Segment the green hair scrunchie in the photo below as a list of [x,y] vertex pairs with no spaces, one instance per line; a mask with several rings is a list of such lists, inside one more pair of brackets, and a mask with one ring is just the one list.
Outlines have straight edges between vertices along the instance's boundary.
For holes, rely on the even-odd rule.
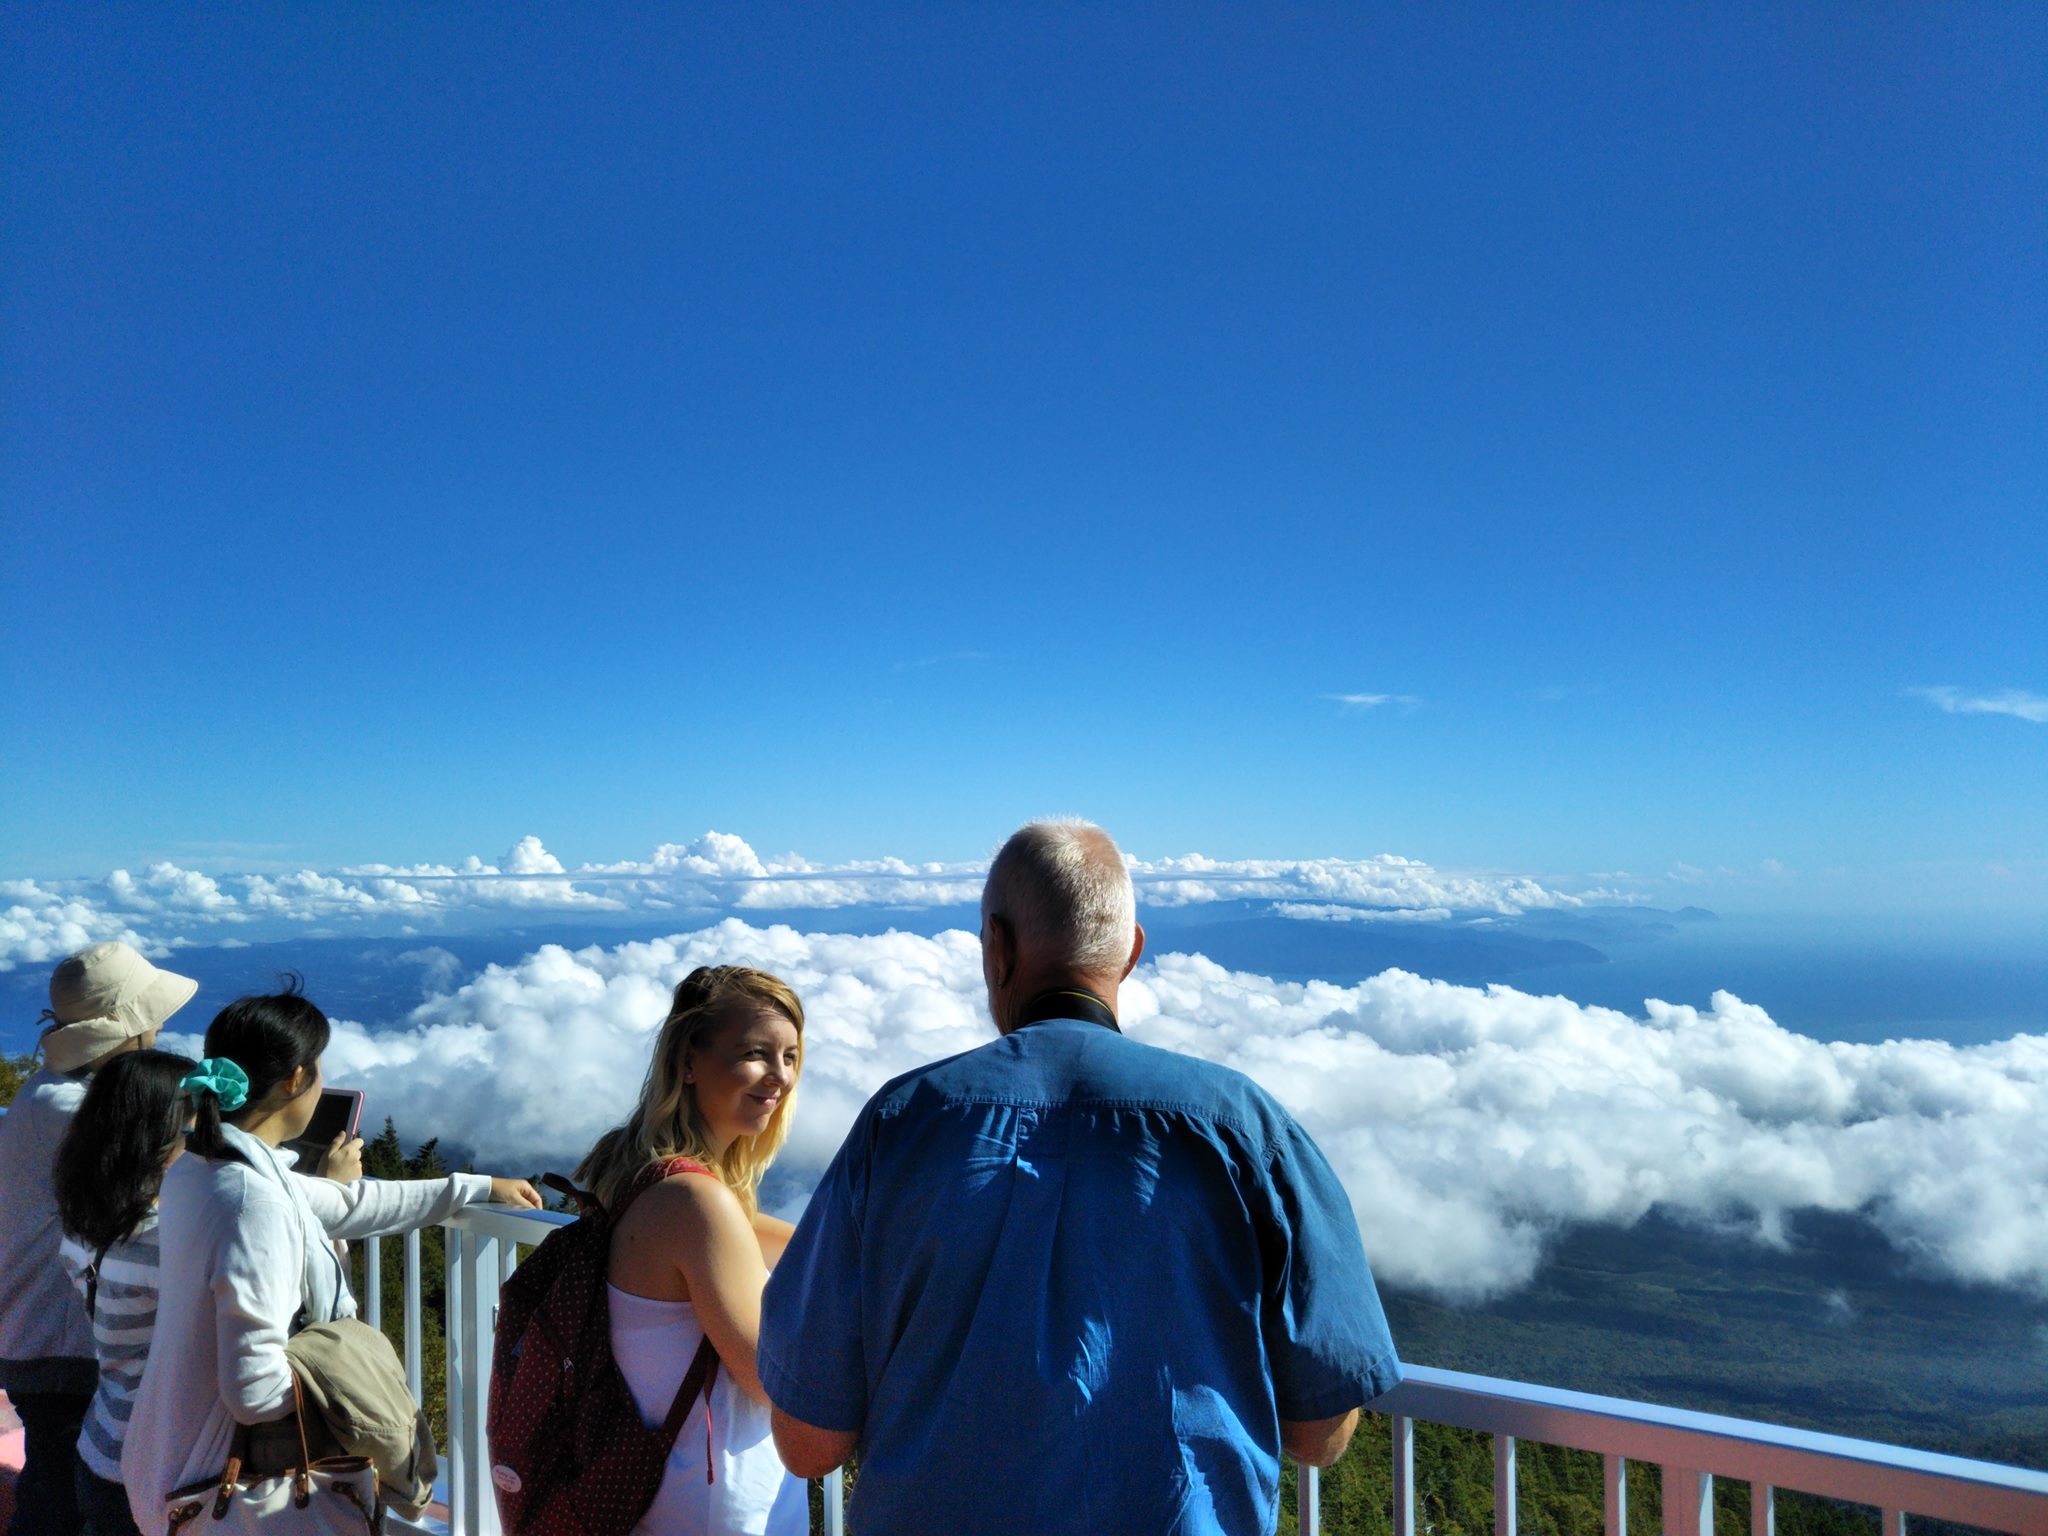
[[218,1098],[223,1112],[233,1112],[247,1103],[250,1081],[244,1069],[229,1058],[207,1058],[181,1081],[180,1087],[191,1096],[209,1092]]

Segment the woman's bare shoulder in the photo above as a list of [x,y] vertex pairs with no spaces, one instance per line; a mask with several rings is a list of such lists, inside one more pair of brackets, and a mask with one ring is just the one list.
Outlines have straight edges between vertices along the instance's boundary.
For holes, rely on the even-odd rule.
[[717,1176],[699,1172],[675,1172],[637,1196],[620,1221],[621,1230],[629,1232],[674,1232],[683,1237],[729,1230],[734,1224],[745,1228],[745,1213],[736,1194]]

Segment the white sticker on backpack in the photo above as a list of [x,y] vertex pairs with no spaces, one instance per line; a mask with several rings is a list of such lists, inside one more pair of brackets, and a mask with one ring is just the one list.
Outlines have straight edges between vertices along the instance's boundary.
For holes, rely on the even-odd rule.
[[492,1481],[499,1489],[507,1493],[519,1493],[523,1486],[522,1480],[514,1468],[505,1464],[495,1464],[491,1472]]

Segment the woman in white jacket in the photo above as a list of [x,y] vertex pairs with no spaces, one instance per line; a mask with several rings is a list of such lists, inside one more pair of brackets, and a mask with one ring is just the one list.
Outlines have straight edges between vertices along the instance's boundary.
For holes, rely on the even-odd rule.
[[148,1536],[165,1536],[166,1500],[176,1490],[217,1478],[226,1463],[235,1426],[283,1419],[293,1403],[285,1341],[301,1326],[355,1315],[355,1303],[331,1240],[393,1233],[439,1222],[470,1203],[486,1200],[537,1208],[540,1199],[526,1181],[460,1173],[440,1180],[338,1182],[297,1174],[281,1144],[303,1134],[318,1100],[329,1021],[308,999],[291,992],[240,999],[219,1013],[206,1033],[205,1059],[185,1083],[196,1106],[187,1152],[165,1175],[160,1198],[160,1284],[155,1331],[121,1455],[122,1478],[137,1525]]

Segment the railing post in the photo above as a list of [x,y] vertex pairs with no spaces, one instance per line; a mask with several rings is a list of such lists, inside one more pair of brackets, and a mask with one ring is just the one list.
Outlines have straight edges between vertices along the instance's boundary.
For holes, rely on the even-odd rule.
[[381,1328],[381,1238],[373,1235],[363,1240],[361,1250],[364,1256],[364,1320],[373,1328]]
[[501,1240],[447,1227],[444,1238],[448,1245],[447,1393],[450,1447],[450,1527],[464,1536],[498,1536],[500,1528],[485,1443],[493,1326],[498,1301]]
[[[421,1311],[421,1235],[418,1228],[405,1233],[403,1240],[403,1304],[404,1362],[408,1387],[415,1401],[421,1401],[423,1394]],[[444,1232],[444,1257],[447,1237]]]
[[1516,1490],[1516,1441],[1512,1435],[1495,1434],[1494,1439],[1495,1483],[1494,1490],[1494,1536],[1516,1536],[1517,1523]]
[[1769,1484],[1754,1480],[1751,1485],[1751,1536],[1775,1536],[1775,1488]]
[[1320,1536],[1319,1484],[1319,1468],[1298,1465],[1297,1496],[1298,1528],[1301,1536]]
[[843,1469],[835,1468],[823,1478],[823,1508],[825,1536],[845,1536],[844,1483]]
[[1664,1536],[1713,1536],[1713,1477],[1709,1474],[1666,1465],[1661,1469]]
[[443,1226],[444,1284],[445,1299],[444,1334],[446,1419],[449,1443],[445,1459],[451,1536],[474,1536],[469,1460],[464,1448],[464,1407],[459,1386],[461,1325],[467,1289],[465,1269],[466,1245],[463,1234],[453,1226]]
[[1406,1415],[1391,1415],[1393,1450],[1393,1519],[1392,1536],[1415,1536],[1414,1461],[1414,1421]]
[[1627,1506],[1627,1459],[1610,1453],[1603,1458],[1603,1467],[1605,1502],[1605,1536],[1627,1536],[1628,1523]]

